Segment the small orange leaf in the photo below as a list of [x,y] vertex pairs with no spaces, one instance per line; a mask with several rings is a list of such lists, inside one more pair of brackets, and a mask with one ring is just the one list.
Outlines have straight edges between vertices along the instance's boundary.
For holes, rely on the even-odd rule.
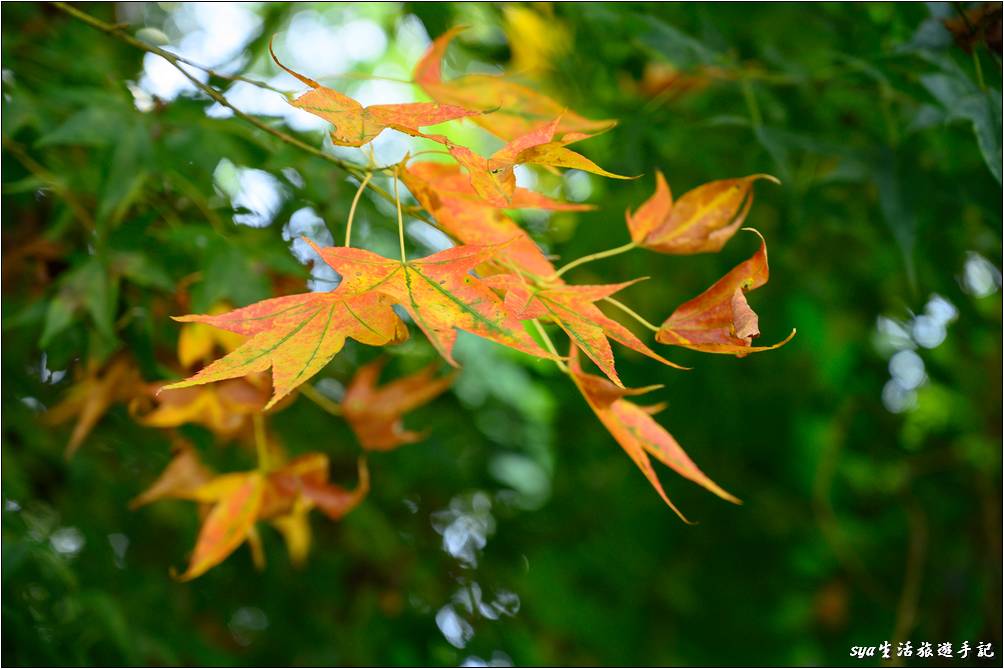
[[662,325],[656,335],[656,340],[664,344],[674,345],[711,353],[730,354],[741,357],[753,352],[775,349],[787,343],[795,334],[795,330],[784,340],[772,346],[756,347],[751,345],[752,339],[760,335],[757,314],[749,307],[744,293],[766,284],[769,275],[766,246],[762,236],[756,230],[748,229],[760,237],[761,245],[757,252],[750,258],[737,266],[700,295],[678,307]]
[[[402,180],[421,205],[430,213],[441,230],[463,244],[482,245],[500,245],[491,262],[511,272],[507,265],[540,277],[552,275],[556,270],[530,236],[514,221],[496,207],[478,196],[466,175],[462,173],[457,165],[431,162],[415,162],[400,171]],[[512,208],[536,208],[563,211],[579,211],[593,209],[591,205],[569,203],[556,201],[538,193],[517,187],[506,206]]]
[[572,285],[561,283],[535,287],[529,286],[513,274],[493,276],[489,281],[494,286],[506,291],[505,304],[516,317],[521,319],[542,318],[552,321],[562,328],[574,344],[588,356],[616,385],[622,385],[614,366],[614,358],[608,337],[638,352],[669,366],[682,368],[654,352],[623,325],[606,316],[594,303],[632,285],[636,281],[605,285]]
[[269,46],[270,54],[278,66],[312,89],[290,102],[293,106],[309,112],[332,123],[334,127],[331,133],[332,143],[342,146],[359,147],[371,141],[387,127],[413,135],[419,134],[419,128],[479,114],[480,112],[453,105],[444,105],[426,102],[379,105],[364,107],[357,101],[296,72],[282,64],[276,56],[270,42]]
[[222,493],[203,523],[188,569],[177,578],[182,581],[193,580],[221,562],[246,540],[256,521],[261,504],[265,487],[265,479],[259,472],[240,474],[234,484],[222,487]]
[[540,124],[560,116],[561,120],[555,131],[559,139],[570,133],[578,133],[580,137],[591,136],[612,128],[617,122],[608,120],[595,121],[566,110],[565,106],[531,89],[498,76],[475,74],[463,76],[447,82],[442,81],[441,62],[449,43],[464,27],[455,27],[437,38],[415,68],[414,81],[437,102],[490,112],[472,117],[472,121],[498,137],[508,141],[527,134]]
[[346,390],[341,406],[344,416],[351,426],[364,449],[385,451],[420,440],[423,434],[403,429],[402,416],[409,411],[429,402],[450,387],[453,381],[453,375],[435,378],[435,367],[431,365],[416,373],[397,379],[378,387],[376,383],[386,360],[379,359],[358,369]]
[[568,133],[563,140],[554,140],[555,133],[561,122],[560,116],[551,121],[540,125],[512,140],[487,159],[441,135],[420,135],[444,144],[451,155],[468,171],[473,189],[487,202],[498,207],[510,207],[515,190],[515,178],[514,167],[519,164],[534,164],[543,166],[575,168],[612,178],[625,179],[631,178],[606,171],[588,159],[566,148],[566,144],[589,137],[580,133]]
[[166,498],[189,499],[194,499],[194,492],[212,479],[213,474],[200,460],[196,451],[191,446],[183,445],[176,449],[174,457],[155,482],[146,490],[131,501],[129,505],[131,509],[135,509],[155,501]]
[[740,503],[738,499],[720,487],[698,468],[674,438],[652,418],[650,406],[648,410],[623,398],[627,396],[643,394],[653,388],[630,389],[622,388],[601,377],[584,373],[579,364],[576,348],[573,346],[569,361],[572,378],[594,412],[607,429],[640,469],[660,496],[685,522],[689,522],[667,496],[649,459],[650,455],[686,478],[700,485],[723,499],[735,503]]
[[713,181],[689,191],[674,203],[668,186],[661,173],[657,173],[656,192],[634,214],[628,213],[627,223],[633,241],[644,248],[667,254],[693,254],[719,251],[741,226],[752,204],[754,182],[762,178],[779,183],[776,178],[763,173],[737,179]]

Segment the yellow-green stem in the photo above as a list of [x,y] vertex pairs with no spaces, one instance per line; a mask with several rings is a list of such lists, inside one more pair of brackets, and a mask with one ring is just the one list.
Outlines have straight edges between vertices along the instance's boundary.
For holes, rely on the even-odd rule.
[[362,193],[371,180],[372,176],[372,172],[368,172],[360,184],[355,194],[351,204],[347,222],[345,241],[345,246],[350,247],[351,234],[354,217],[358,203]]
[[615,299],[607,296],[604,301],[618,308],[636,320],[637,322],[653,332],[657,332],[659,328],[655,326],[634,311],[626,305]]
[[[532,322],[549,352],[557,358],[560,357],[553,343],[538,319],[532,319]],[[559,359],[555,359],[554,362],[562,372],[568,374],[569,371],[566,365]]]
[[299,387],[301,393],[327,413],[338,416],[343,415],[340,406],[325,396],[310,384],[304,384]]
[[396,204],[398,224],[399,241],[400,245],[401,263],[407,263],[405,248],[403,218],[399,193],[398,178],[398,169],[396,165],[394,168],[394,196]]
[[555,279],[561,276],[571,269],[592,261],[618,255],[634,249],[637,245],[633,240],[625,245],[604,251],[591,254],[582,257],[565,265],[554,274]]
[[270,469],[270,459],[268,449],[267,437],[265,431],[264,415],[259,413],[253,415],[253,427],[258,460],[258,469],[267,473]]

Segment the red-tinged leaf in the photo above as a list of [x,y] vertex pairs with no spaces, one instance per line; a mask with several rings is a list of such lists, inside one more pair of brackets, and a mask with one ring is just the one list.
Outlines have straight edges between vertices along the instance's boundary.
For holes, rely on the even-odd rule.
[[326,456],[320,453],[311,453],[292,460],[280,469],[270,473],[268,478],[269,490],[261,516],[265,518],[280,516],[293,511],[298,503],[305,503],[308,508],[317,508],[334,520],[340,519],[356,507],[369,493],[369,474],[365,459],[361,457],[358,462],[359,481],[355,489],[349,490],[328,482],[328,461]]
[[449,388],[453,381],[453,375],[436,378],[434,366],[430,366],[416,373],[397,379],[378,387],[377,382],[385,361],[379,359],[358,369],[348,386],[341,404],[343,414],[355,433],[362,447],[369,450],[390,450],[405,444],[414,443],[422,438],[424,434],[404,429],[402,418],[404,414],[430,401]]
[[213,473],[200,460],[197,453],[192,447],[183,445],[176,449],[174,457],[155,482],[147,489],[131,501],[129,505],[132,510],[155,501],[166,498],[187,499],[195,499],[194,493],[213,478]]
[[614,178],[632,178],[614,174],[604,170],[588,159],[564,147],[568,143],[582,139],[586,136],[578,132],[566,136],[572,139],[555,141],[555,132],[561,121],[560,116],[548,123],[541,124],[527,133],[512,140],[487,159],[465,147],[457,145],[444,136],[424,134],[420,136],[443,143],[451,155],[468,171],[472,187],[486,202],[499,207],[512,207],[511,200],[515,191],[515,178],[514,167],[519,164],[534,164],[544,166],[574,168]]
[[531,89],[498,76],[476,74],[468,75],[446,82],[442,80],[441,61],[450,42],[463,28],[459,27],[450,30],[436,39],[416,67],[414,73],[414,81],[437,102],[490,112],[472,118],[472,121],[504,140],[512,140],[528,133],[541,123],[562,116],[556,131],[560,139],[571,132],[581,137],[594,135],[612,128],[617,122],[608,120],[594,121],[567,110],[565,106]]
[[162,384],[148,386],[150,394],[156,396],[156,406],[147,412],[139,410],[140,398],[130,404],[130,410],[134,419],[140,424],[152,427],[168,428],[190,423],[202,425],[221,437],[232,437],[249,426],[251,416],[262,411],[269,399],[269,390],[267,376],[263,383],[253,381],[253,377],[226,380],[210,387],[188,388],[160,391]]
[[736,503],[741,502],[716,484],[698,468],[674,438],[651,417],[651,406],[648,410],[623,398],[646,393],[654,388],[628,389],[619,387],[601,377],[585,373],[581,369],[574,345],[569,361],[572,378],[594,412],[607,429],[640,469],[661,497],[684,521],[689,522],[667,496],[649,459],[650,455],[681,475],[703,487],[725,500]]
[[795,335],[795,330],[784,340],[772,346],[758,347],[751,346],[752,338],[759,336],[758,318],[746,301],[745,293],[766,284],[769,275],[766,246],[765,242],[757,231],[749,229],[760,237],[761,245],[757,252],[750,258],[737,266],[700,295],[678,307],[662,325],[656,335],[656,340],[665,344],[674,345],[711,353],[730,354],[741,357],[753,352],[775,349],[787,343]]
[[322,484],[309,482],[304,484],[303,492],[304,496],[308,501],[331,519],[340,520],[362,502],[369,493],[370,487],[369,472],[364,458],[360,458],[358,465],[358,482],[356,488],[349,490],[337,485],[326,483]]
[[[554,267],[527,233],[514,221],[496,207],[486,202],[476,194],[467,176],[461,173],[457,165],[429,162],[417,162],[400,171],[402,180],[417,200],[432,216],[440,229],[460,243],[485,246],[503,244],[491,261],[505,271],[510,271],[514,268],[535,276],[546,277],[554,274]],[[592,209],[590,205],[575,204],[555,201],[540,194],[517,187],[508,206],[514,208],[538,208],[565,211],[576,211]]]
[[334,125],[331,136],[334,145],[358,147],[368,143],[386,128],[392,128],[413,135],[420,134],[419,128],[479,114],[479,112],[457,106],[423,102],[372,106],[364,107],[357,101],[339,92],[321,85],[317,82],[288,68],[279,61],[270,44],[269,48],[273,59],[278,66],[312,89],[290,102],[294,107],[300,108],[328,121]]
[[542,318],[554,322],[569,336],[570,340],[592,360],[615,384],[622,385],[614,366],[614,358],[608,337],[638,352],[669,366],[684,369],[665,359],[653,351],[624,326],[606,316],[594,303],[632,285],[635,281],[606,285],[572,285],[561,283],[535,287],[526,284],[517,276],[511,274],[492,277],[489,282],[495,287],[506,290],[505,304],[518,319]]
[[692,254],[719,251],[741,226],[752,204],[754,181],[765,179],[778,183],[777,179],[769,175],[759,174],[741,178],[716,181],[705,184],[686,193],[674,203],[668,186],[662,174],[657,173],[656,193],[633,214],[627,214],[627,223],[633,240],[642,247],[665,254]]
[[529,354],[544,358],[553,357],[538,346],[519,321],[507,312],[501,300],[479,279],[470,273],[473,268],[493,258],[499,251],[499,247],[466,245],[451,248],[420,260],[403,262],[386,258],[362,249],[339,247],[320,248],[313,245],[321,257],[341,275],[342,280],[333,296],[388,296],[393,303],[402,306],[443,357],[451,364],[457,366],[451,354],[458,330],[464,330]]
[[177,578],[182,581],[193,580],[221,562],[243,543],[254,526],[261,505],[265,484],[264,478],[258,471],[240,475],[239,484],[229,486],[226,494],[222,496],[209,513],[202,525],[188,569]]
[[407,328],[391,309],[391,300],[385,295],[377,292],[352,294],[340,290],[329,293],[310,293],[270,299],[222,315],[191,315],[174,318],[179,321],[204,323],[249,337],[241,346],[188,379],[165,386],[165,390],[181,388],[243,376],[272,369],[273,396],[263,409],[269,409],[296,387],[306,381],[322,368],[340,351],[348,337],[368,345],[379,346],[400,342],[407,338]]

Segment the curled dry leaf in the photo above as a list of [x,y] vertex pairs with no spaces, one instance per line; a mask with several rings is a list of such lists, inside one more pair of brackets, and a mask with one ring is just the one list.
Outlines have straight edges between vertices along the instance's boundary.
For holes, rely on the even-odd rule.
[[561,116],[554,133],[562,141],[568,133],[577,133],[580,139],[606,131],[617,124],[613,120],[591,120],[566,110],[565,106],[538,92],[499,76],[479,74],[470,74],[448,81],[442,79],[441,62],[449,43],[465,28],[457,26],[437,38],[415,68],[414,81],[436,102],[489,112],[470,119],[503,140],[509,141],[525,135],[541,124]]
[[309,91],[290,101],[291,105],[311,113],[333,124],[333,129],[330,134],[333,143],[340,146],[359,147],[371,141],[385,129],[390,128],[412,135],[421,135],[419,128],[474,115],[481,113],[461,106],[425,102],[364,106],[355,100],[337,91],[323,86],[317,82],[287,67],[277,59],[270,41],[269,50],[275,64],[309,87]]
[[763,173],[736,179],[713,181],[689,191],[674,203],[669,187],[661,172],[657,172],[655,193],[633,213],[627,213],[627,224],[633,241],[644,248],[666,254],[693,254],[719,251],[741,226],[752,204],[754,182],[763,178],[779,184],[775,177]]
[[435,374],[435,366],[431,365],[416,373],[396,379],[381,386],[376,385],[385,360],[379,359],[358,369],[346,390],[341,406],[343,414],[364,448],[370,450],[391,450],[401,445],[417,442],[424,434],[404,429],[402,418],[404,414],[430,401],[448,389],[454,380],[453,374],[437,378]]
[[737,266],[700,295],[677,308],[661,326],[656,334],[656,340],[664,344],[674,345],[711,353],[730,354],[741,357],[753,352],[775,349],[787,343],[795,334],[795,329],[782,341],[772,346],[752,347],[752,339],[760,335],[757,315],[749,306],[744,293],[766,284],[769,276],[766,245],[760,233],[748,228],[760,238],[761,244],[757,252],[750,258]]
[[667,496],[649,459],[652,456],[681,475],[703,487],[725,500],[735,503],[741,502],[715,483],[696,466],[672,435],[656,422],[651,416],[662,407],[642,407],[624,398],[646,393],[655,388],[629,389],[617,386],[602,377],[584,373],[580,366],[576,349],[573,345],[569,360],[570,371],[576,385],[602,423],[640,469],[661,497],[685,522],[689,522]]

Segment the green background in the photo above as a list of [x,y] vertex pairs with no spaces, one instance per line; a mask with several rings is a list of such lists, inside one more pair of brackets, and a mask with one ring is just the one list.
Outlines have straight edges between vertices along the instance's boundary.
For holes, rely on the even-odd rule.
[[[294,213],[310,206],[339,240],[355,184],[331,164],[274,139],[240,119],[207,117],[211,101],[193,91],[153,102],[139,93],[145,54],[45,4],[3,4],[3,664],[387,665],[495,663],[581,665],[753,665],[878,664],[849,658],[850,648],[890,641],[991,643],[1001,662],[1001,91],[1000,20],[963,49],[940,22],[978,4],[563,4],[533,9],[570,40],[548,71],[525,80],[589,118],[619,118],[616,129],[577,146],[598,163],[635,181],[538,174],[539,189],[600,205],[585,214],[517,213],[539,243],[566,260],[625,243],[623,212],[647,198],[661,168],[677,196],[706,181],[768,171],[784,184],[759,183],[749,221],[768,238],[772,279],[749,297],[768,345],[799,329],[787,347],[740,360],[660,347],[658,352],[695,369],[684,374],[617,347],[619,373],[628,385],[666,384],[652,399],[670,403],[660,419],[708,475],[745,501],[736,508],[661,468],[666,490],[697,526],[685,526],[661,501],[558,370],[465,335],[457,346],[465,369],[452,391],[408,417],[408,426],[432,430],[422,443],[371,457],[374,489],[363,505],[338,525],[313,515],[314,545],[305,569],[293,569],[276,532],[263,530],[268,566],[258,573],[245,547],[194,583],[176,583],[167,572],[184,565],[199,524],[192,504],[166,501],[131,513],[128,504],[169,460],[169,433],[135,424],[123,404],[113,407],[70,462],[62,456],[70,428],[43,424],[44,409],[58,403],[86,363],[128,349],[148,381],[173,377],[175,285],[198,272],[189,296],[196,312],[224,299],[237,305],[301,290],[309,271],[292,256],[282,230]],[[459,23],[472,27],[448,52],[448,72],[499,71],[510,63],[504,4],[247,5],[240,11],[255,18],[246,42],[212,66],[265,80],[280,74],[266,55],[271,34],[281,53],[317,53],[316,61],[290,64],[353,95],[379,80],[323,78],[339,28],[374,23],[387,37],[384,52],[347,69],[406,77],[430,36]],[[741,233],[718,254],[675,257],[639,251],[584,266],[570,275],[582,284],[650,276],[621,299],[656,323],[754,251],[753,238]],[[333,480],[351,483],[358,448],[345,425],[301,398],[270,421],[291,453],[323,449],[333,460]],[[185,55],[183,40],[202,30],[182,3],[82,6],[83,10]],[[244,168],[268,172],[283,194],[261,228],[242,225],[234,191]],[[384,202],[363,198],[355,243],[394,253],[396,222]],[[219,469],[251,468],[254,455],[190,425],[179,430]],[[352,342],[319,377],[343,382],[377,351]],[[394,372],[408,371],[437,357],[419,334],[391,352]],[[669,65],[700,86],[645,93],[643,74]],[[468,545],[476,566],[445,550],[465,527],[486,542]],[[60,252],[25,262],[24,247],[43,238]],[[94,231],[82,227],[67,197],[91,214]],[[967,660],[902,658],[907,664],[972,664]],[[431,253],[413,224],[410,253]],[[292,130],[310,145],[322,146],[323,132]],[[491,142],[472,129],[470,141],[489,151]],[[289,77],[275,85],[300,91]]]

